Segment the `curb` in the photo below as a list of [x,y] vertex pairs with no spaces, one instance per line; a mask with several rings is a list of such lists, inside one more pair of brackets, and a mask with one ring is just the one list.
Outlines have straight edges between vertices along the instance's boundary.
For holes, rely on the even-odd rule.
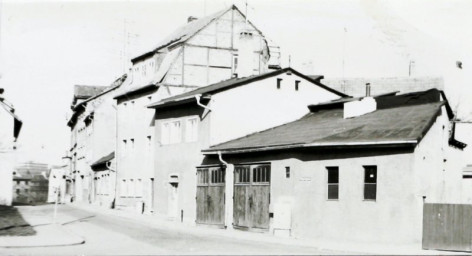
[[[39,224],[34,227],[42,227],[36,230],[38,234],[34,236],[9,236],[3,237],[0,241],[0,248],[20,248],[43,247],[66,246],[85,244],[85,240],[83,237],[79,236],[64,228],[62,224]],[[67,237],[67,238],[60,241],[63,237]],[[55,232],[56,233],[51,236],[50,234]],[[55,242],[50,240],[55,239]],[[59,241],[56,240],[59,238]]]

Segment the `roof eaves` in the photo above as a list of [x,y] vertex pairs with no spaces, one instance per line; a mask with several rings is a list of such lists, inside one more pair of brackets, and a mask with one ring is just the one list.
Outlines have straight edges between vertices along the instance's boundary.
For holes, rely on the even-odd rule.
[[128,97],[138,93],[149,91],[151,90],[159,87],[159,84],[154,84],[152,83],[147,85],[133,89],[124,93],[118,95],[112,98],[116,100],[124,97]]
[[345,142],[343,143],[337,142],[305,143],[307,144],[302,143],[281,145],[266,146],[260,147],[237,148],[219,149],[205,149],[201,151],[204,155],[220,154],[234,154],[247,153],[267,151],[279,150],[308,148],[332,148],[355,147],[395,147],[410,146],[414,146],[418,144],[418,140],[405,140],[401,141],[386,141],[364,142]]
[[[196,95],[192,95],[176,100],[161,102],[161,101],[154,103],[151,104],[145,107],[150,108],[159,109],[168,107],[181,105],[189,103],[196,101],[196,97],[200,94],[194,94]],[[200,99],[204,99],[208,100],[211,99],[211,95],[205,95],[200,97],[202,98]]]

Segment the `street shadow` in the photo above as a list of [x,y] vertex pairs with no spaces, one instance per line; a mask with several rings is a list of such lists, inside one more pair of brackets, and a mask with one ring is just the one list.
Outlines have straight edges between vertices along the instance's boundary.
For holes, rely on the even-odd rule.
[[32,226],[24,219],[19,211],[15,207],[11,206],[0,206],[0,236],[31,236],[36,234],[36,232]]

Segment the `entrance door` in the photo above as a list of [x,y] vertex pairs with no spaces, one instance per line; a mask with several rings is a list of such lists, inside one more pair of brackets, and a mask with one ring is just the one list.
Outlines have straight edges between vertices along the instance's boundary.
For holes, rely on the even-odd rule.
[[178,215],[178,183],[170,183],[169,191],[168,196],[168,216],[173,219],[177,219]]
[[221,167],[214,167],[210,168],[197,168],[197,195],[196,199],[197,203],[197,218],[196,222],[200,224],[207,224],[224,225],[225,195],[225,169]]
[[260,164],[258,165],[243,165],[235,166],[234,176],[234,196],[233,219],[234,226],[248,228],[269,229],[269,215],[270,193],[270,172],[271,174],[270,164]]

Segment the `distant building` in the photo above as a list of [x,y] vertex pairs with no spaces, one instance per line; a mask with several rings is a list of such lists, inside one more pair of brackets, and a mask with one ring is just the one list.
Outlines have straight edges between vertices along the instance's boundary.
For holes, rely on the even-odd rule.
[[61,203],[66,203],[66,194],[68,185],[67,181],[70,180],[69,173],[69,165],[61,165],[59,166],[51,166],[49,173],[48,179],[49,181],[48,186],[48,197],[47,202],[52,203],[56,202]]
[[[156,183],[153,164],[154,153],[154,146],[156,142],[154,124],[154,111],[146,108],[151,103],[205,86],[236,77],[243,77],[263,74],[275,69],[279,69],[280,48],[273,46],[269,46],[262,32],[249,22],[235,5],[221,11],[205,17],[197,19],[191,18],[186,25],[178,29],[154,47],[132,59],[131,78],[132,82],[126,86],[126,90],[115,97],[118,106],[117,127],[117,143],[116,152],[118,188],[116,207],[148,213],[153,212],[155,206],[153,197],[157,188],[163,180]],[[275,54],[270,54],[272,48]]]
[[15,167],[15,170],[13,176],[13,204],[29,204],[46,203],[48,199],[49,184],[48,180],[49,172],[48,165],[39,163],[30,162],[26,162]]
[[123,76],[115,80],[110,86],[106,87],[76,85],[74,88],[74,95],[71,108],[72,110],[72,115],[67,124],[71,129],[70,168],[70,175],[71,181],[70,185],[72,192],[72,201],[89,202],[94,202],[96,189],[94,186],[95,175],[91,167],[91,165],[114,150],[116,139],[116,104],[113,98],[125,81],[127,76]]
[[[464,158],[464,145],[453,136],[454,127],[450,123],[454,116],[443,94],[434,89],[427,91],[398,95],[389,94],[381,96],[338,100],[309,106],[310,112],[301,119],[204,149],[206,166],[198,168],[204,173],[211,173],[216,168],[225,168],[226,180],[220,185],[225,186],[226,197],[225,208],[231,218],[227,219],[225,226],[243,229],[269,231],[277,234],[298,237],[376,243],[380,242],[392,244],[408,243],[421,244],[422,237],[423,203],[452,203],[467,202],[472,195],[463,193],[463,187],[467,185],[462,176],[462,169],[450,160]],[[200,184],[208,186],[216,182],[213,176],[197,176]]]
[[15,110],[12,104],[4,98],[4,89],[0,87],[0,205],[11,205],[13,196],[12,192],[14,167],[16,163],[16,142],[19,136],[23,123],[15,113]]
[[[225,190],[225,170],[219,165],[207,165],[200,151],[207,147],[291,121],[295,120],[306,114],[308,105],[341,98],[347,96],[320,84],[318,79],[312,79],[290,68],[285,68],[267,73],[226,80],[153,103],[149,107],[155,110],[153,125],[155,129],[154,156],[154,176],[156,180],[156,189],[154,196],[155,212],[159,215],[190,223],[217,225],[228,225],[227,212],[224,202],[228,202],[233,195]],[[121,196],[125,196],[128,179],[118,179]]]

